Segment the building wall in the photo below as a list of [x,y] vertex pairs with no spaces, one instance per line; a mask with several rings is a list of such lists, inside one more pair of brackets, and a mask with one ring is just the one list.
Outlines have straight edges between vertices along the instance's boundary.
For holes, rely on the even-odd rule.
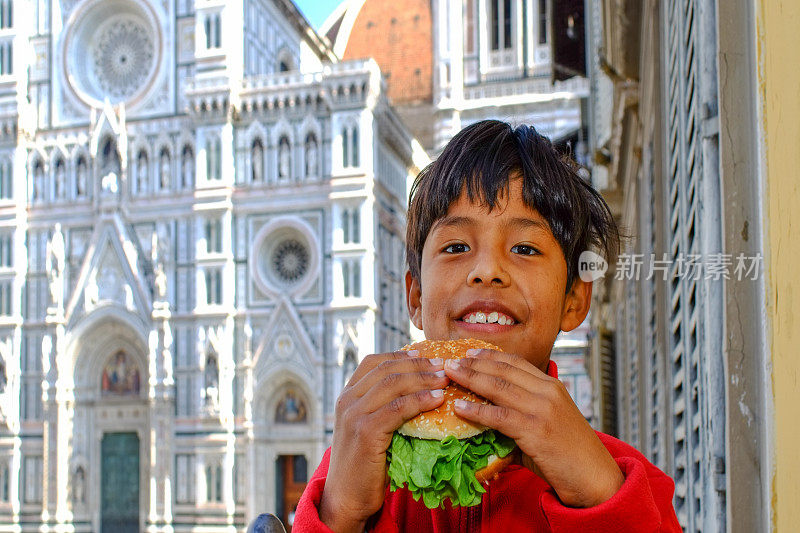
[[[614,85],[610,117],[596,111],[591,137],[599,182],[630,237],[626,253],[597,292],[600,308],[595,325],[602,334],[591,351],[593,378],[603,381],[602,368],[615,367],[614,379],[607,380],[595,400],[607,426],[617,428],[622,439],[633,443],[676,481],[674,505],[682,525],[692,531],[765,531],[776,525],[773,515],[781,506],[771,454],[781,447],[781,437],[771,434],[774,375],[770,384],[770,353],[777,337],[769,324],[774,301],[770,291],[778,286],[770,261],[781,262],[771,245],[773,192],[783,199],[792,196],[788,189],[767,187],[768,165],[773,139],[785,139],[760,133],[769,123],[763,112],[772,98],[764,89],[764,44],[757,40],[757,15],[747,3],[691,1],[631,3],[615,5],[595,3],[595,24],[602,24],[603,38],[595,38],[594,79],[608,78]],[[680,273],[688,255],[697,255],[702,273],[693,280]],[[666,277],[648,278],[647,272],[664,258],[669,266]],[[642,272],[631,271],[632,257],[640,257]],[[597,92],[597,110],[608,103],[603,92]],[[774,80],[786,78],[775,62]],[[715,262],[728,274],[714,275]],[[793,110],[781,104],[781,117]],[[796,89],[796,79],[781,88]],[[791,500],[794,491],[785,485],[784,490]],[[613,351],[603,337],[613,338]]]
[[800,160],[797,147],[800,142],[800,127],[796,118],[800,116],[800,104],[797,95],[800,90],[800,76],[795,69],[786,68],[786,51],[791,50],[795,55],[800,46],[800,37],[796,30],[800,20],[800,6],[792,2],[757,2],[757,82],[759,102],[762,156],[761,161],[766,178],[764,203],[769,264],[765,305],[769,327],[767,339],[771,354],[770,365],[770,379],[772,387],[773,417],[771,488],[772,527],[778,531],[791,531],[800,519],[800,510],[795,503],[800,497],[800,459],[794,449],[794,444],[800,436],[800,430],[795,422],[800,415],[797,381],[800,370],[800,361],[793,355],[800,338],[800,332],[794,316],[798,309],[793,293],[799,287],[795,271],[800,255],[800,247],[792,232],[800,223],[800,217],[795,207],[798,196],[796,173]]
[[[390,105],[374,61],[335,61],[290,2],[172,3],[112,2],[59,5],[59,9],[15,12],[13,28],[0,28],[0,42],[11,34],[18,42],[13,70],[0,73],[0,528],[28,531],[49,527],[99,530],[108,476],[102,469],[104,437],[123,432],[138,438],[139,498],[139,530],[241,530],[260,512],[278,512],[277,460],[282,454],[303,457],[308,477],[331,441],[335,398],[362,357],[403,345],[409,335],[401,299],[406,182],[427,160]],[[62,61],[49,58],[51,39]],[[39,54],[21,54],[32,46]]]

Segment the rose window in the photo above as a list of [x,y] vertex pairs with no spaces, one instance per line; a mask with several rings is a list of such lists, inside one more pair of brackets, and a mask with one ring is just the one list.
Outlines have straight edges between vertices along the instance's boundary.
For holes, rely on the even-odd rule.
[[303,277],[308,269],[309,257],[309,253],[306,247],[296,239],[286,239],[278,244],[272,253],[271,262],[275,273],[280,280],[286,283],[294,283]]
[[99,37],[93,52],[93,61],[94,73],[103,92],[114,99],[124,100],[136,92],[144,83],[151,69],[154,52],[153,42],[149,34],[143,26],[131,19],[116,21],[105,29]]
[[79,99],[90,106],[99,107],[107,100],[113,104],[123,102],[133,107],[147,101],[148,96],[160,88],[157,82],[165,50],[163,36],[158,18],[146,2],[133,2],[126,0],[82,0],[70,17],[71,22],[67,24],[60,53],[64,59],[64,85]]

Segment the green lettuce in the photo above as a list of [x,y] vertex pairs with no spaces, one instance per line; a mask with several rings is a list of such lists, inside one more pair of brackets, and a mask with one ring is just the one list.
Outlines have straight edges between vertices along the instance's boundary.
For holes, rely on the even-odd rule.
[[467,439],[460,440],[451,435],[440,441],[411,437],[395,432],[387,454],[389,465],[390,489],[393,491],[406,485],[416,501],[422,499],[427,508],[431,509],[443,506],[444,499],[449,498],[453,506],[473,506],[480,503],[482,495],[486,490],[475,477],[475,472],[487,466],[489,455],[495,455],[502,459],[515,448],[515,442],[501,433],[490,430]]

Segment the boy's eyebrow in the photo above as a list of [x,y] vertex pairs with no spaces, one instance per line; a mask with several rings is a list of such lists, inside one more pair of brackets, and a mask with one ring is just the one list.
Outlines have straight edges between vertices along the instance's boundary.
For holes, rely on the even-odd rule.
[[[461,228],[467,226],[472,226],[482,223],[472,217],[458,216],[446,216],[435,222],[431,232],[437,229],[450,227],[453,228]],[[549,230],[548,224],[535,219],[522,217],[514,217],[502,224],[505,226],[514,229],[536,229],[544,231]]]

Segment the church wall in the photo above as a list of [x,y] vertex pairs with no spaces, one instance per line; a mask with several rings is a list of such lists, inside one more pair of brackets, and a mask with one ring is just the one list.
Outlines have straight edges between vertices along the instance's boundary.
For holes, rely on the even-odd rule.
[[[15,17],[35,53],[28,70],[22,62],[15,67],[19,84],[32,105],[20,110],[0,106],[0,123],[11,123],[25,133],[0,136],[0,172],[4,158],[10,165],[12,198],[0,198],[0,249],[8,236],[11,265],[0,264],[0,283],[11,280],[10,305],[0,310],[0,527],[35,532],[46,526],[98,532],[102,524],[103,439],[106,434],[135,433],[139,448],[138,524],[149,531],[242,530],[256,514],[277,510],[276,459],[282,455],[303,455],[310,476],[332,438],[334,402],[355,364],[368,354],[406,342],[400,291],[406,177],[417,172],[410,137],[387,104],[375,63],[360,61],[321,65],[320,55],[272,2],[134,2],[120,10],[145,28],[157,52],[137,91],[120,93],[107,104],[97,100],[101,82],[72,70],[97,51],[83,49],[93,31],[117,15],[112,10],[92,20],[86,2],[37,3],[32,15]],[[222,14],[221,42],[236,46],[207,48],[206,15]],[[243,58],[240,84],[223,77],[236,76],[235,57]],[[276,76],[280,60],[292,61],[290,71]],[[254,140],[261,140],[261,156],[254,159]],[[392,275],[390,286],[380,285],[385,274]]]

